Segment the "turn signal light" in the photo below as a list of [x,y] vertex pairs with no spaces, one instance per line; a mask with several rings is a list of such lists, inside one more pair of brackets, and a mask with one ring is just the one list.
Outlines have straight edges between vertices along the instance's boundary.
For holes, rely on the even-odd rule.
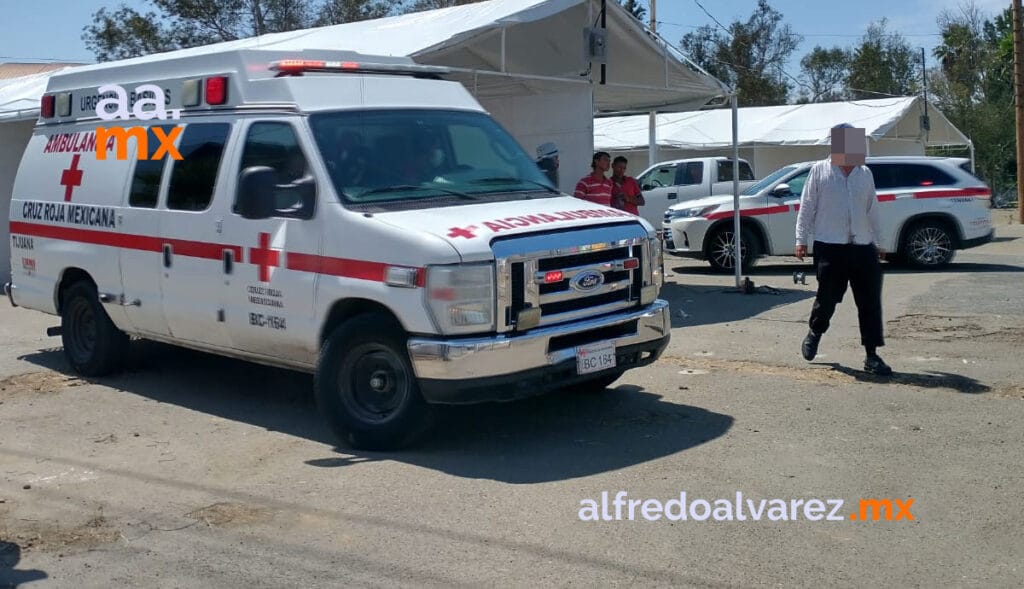
[[227,101],[227,94],[228,90],[227,77],[219,76],[205,79],[205,87],[206,103],[210,105],[224,105]]
[[544,283],[554,283],[561,282],[564,278],[563,271],[550,271],[545,274],[544,279]]
[[52,118],[55,113],[55,102],[56,100],[55,95],[44,95],[41,100],[40,112],[42,118]]

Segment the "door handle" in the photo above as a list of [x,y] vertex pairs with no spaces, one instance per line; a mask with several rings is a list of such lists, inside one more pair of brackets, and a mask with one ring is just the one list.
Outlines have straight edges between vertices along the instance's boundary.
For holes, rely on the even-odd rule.
[[232,274],[233,270],[233,254],[232,250],[224,249],[223,252],[223,266],[225,274]]
[[169,244],[163,244],[162,250],[163,254],[163,264],[165,268],[170,268],[172,264],[172,246]]
[[678,193],[674,192],[670,192],[672,193],[668,193],[667,198],[670,199],[677,199],[677,197]]

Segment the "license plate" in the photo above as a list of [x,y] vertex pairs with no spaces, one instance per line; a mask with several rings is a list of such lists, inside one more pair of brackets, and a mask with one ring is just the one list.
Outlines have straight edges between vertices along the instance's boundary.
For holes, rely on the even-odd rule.
[[579,375],[591,373],[616,367],[616,353],[614,343],[609,341],[590,345],[580,346],[576,347],[577,372]]

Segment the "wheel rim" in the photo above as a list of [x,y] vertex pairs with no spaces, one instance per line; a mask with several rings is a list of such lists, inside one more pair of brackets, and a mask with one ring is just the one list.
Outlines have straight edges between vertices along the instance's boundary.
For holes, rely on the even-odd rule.
[[68,323],[66,327],[68,335],[67,345],[71,356],[78,362],[87,362],[94,350],[96,345],[98,327],[94,311],[88,302],[79,297],[70,302],[68,313]]
[[925,227],[917,230],[913,235],[910,242],[910,248],[913,259],[924,265],[933,265],[945,262],[952,250],[951,241],[947,233],[938,227]]
[[[731,231],[721,231],[716,234],[710,249],[711,258],[714,263],[723,268],[734,268],[735,264],[735,258],[734,253],[735,249],[734,238],[734,233]],[[744,260],[747,259],[747,250],[746,243],[741,239],[740,243],[741,255]]]
[[339,394],[347,409],[361,420],[378,423],[388,420],[408,399],[412,382],[404,363],[391,349],[378,344],[369,344],[352,351],[349,356],[351,360],[344,363],[339,381]]

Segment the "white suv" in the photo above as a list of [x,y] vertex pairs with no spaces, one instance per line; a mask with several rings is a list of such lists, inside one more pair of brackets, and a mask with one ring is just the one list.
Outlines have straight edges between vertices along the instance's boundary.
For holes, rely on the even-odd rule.
[[[881,208],[881,247],[893,254],[893,259],[924,268],[942,267],[951,261],[955,250],[978,246],[991,240],[993,235],[990,205],[991,192],[988,186],[971,173],[969,160],[961,158],[900,156],[868,158],[866,164],[872,171]],[[744,270],[763,255],[792,255],[795,247],[795,227],[801,192],[811,167],[815,162],[809,161],[783,167],[742,192],[740,198],[741,224],[741,246]],[[724,271],[734,269],[733,197],[729,193],[671,206],[665,214],[663,228],[666,251],[674,255],[708,260],[713,268]]]

